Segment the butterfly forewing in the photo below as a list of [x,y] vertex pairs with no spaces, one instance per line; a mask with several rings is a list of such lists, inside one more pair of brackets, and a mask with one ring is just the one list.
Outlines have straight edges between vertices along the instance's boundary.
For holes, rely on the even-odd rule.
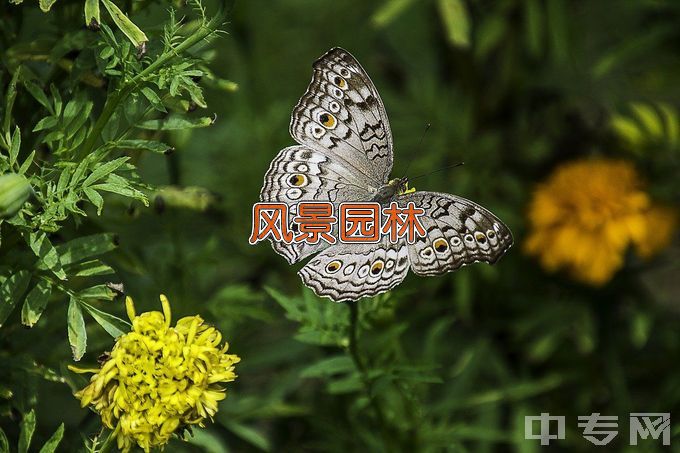
[[[288,205],[290,217],[297,214],[297,203],[315,201],[333,203],[336,211],[340,203],[349,200],[359,200],[366,199],[371,196],[356,176],[343,165],[336,162],[337,159],[302,145],[296,145],[281,150],[271,164],[264,178],[264,184],[260,193],[260,201],[271,203],[284,203]],[[296,262],[327,247],[328,243],[309,244],[302,242],[288,244],[271,240],[275,251],[283,256],[291,264]]]
[[377,188],[388,180],[392,168],[393,154],[391,133],[387,116],[381,99],[371,80],[356,59],[343,49],[334,48],[318,59],[314,64],[313,78],[306,92],[293,110],[290,128],[291,135],[297,142],[336,156],[345,161],[349,169],[361,173],[372,187]]

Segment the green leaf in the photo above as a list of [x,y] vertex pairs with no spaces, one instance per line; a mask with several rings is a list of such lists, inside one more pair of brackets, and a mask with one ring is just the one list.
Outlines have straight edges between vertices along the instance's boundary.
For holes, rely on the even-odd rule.
[[106,285],[96,285],[85,289],[78,292],[77,295],[80,300],[113,300],[116,296],[118,294]]
[[55,0],[39,0],[39,5],[41,10],[46,13],[47,12],[51,9],[52,5],[57,1]]
[[58,124],[58,118],[57,118],[53,116],[47,116],[49,117],[42,118],[36,125],[33,129],[32,132],[37,132],[42,130],[51,129]]
[[631,103],[630,105],[631,109],[640,122],[652,138],[659,139],[663,137],[663,121],[651,106],[643,103]]
[[631,145],[636,146],[642,143],[644,139],[644,137],[636,122],[626,116],[614,114],[610,121],[610,125],[614,132],[622,139]]
[[671,146],[677,146],[680,139],[680,123],[677,112],[671,105],[664,103],[659,103],[658,107],[664,120],[666,129],[666,134],[668,141]]
[[260,449],[266,451],[271,451],[271,446],[267,438],[254,429],[238,422],[226,422],[225,427],[243,440]]
[[296,320],[300,320],[302,316],[302,313],[300,309],[300,304],[294,299],[286,296],[274,289],[269,287],[264,287],[265,291],[280,305],[285,309],[288,315],[289,319]]
[[92,203],[97,209],[97,215],[101,215],[102,210],[104,201],[102,196],[95,190],[89,187],[84,187],[83,190],[86,196]]
[[127,183],[112,183],[108,182],[110,183],[105,183],[93,185],[92,188],[93,189],[101,190],[117,194],[123,196],[136,199],[142,201],[145,206],[149,206],[148,198],[140,191],[134,188]]
[[11,137],[9,153],[10,161],[9,161],[11,166],[14,166],[17,160],[20,149],[21,141],[21,134],[18,126],[15,126],[14,132]]
[[62,439],[64,432],[64,422],[59,427],[46,443],[42,447],[38,453],[54,453],[57,447],[60,443]]
[[54,103],[54,114],[58,116],[59,115],[61,114],[62,108],[62,99],[59,91],[55,85],[54,84],[50,84],[50,90]]
[[4,281],[0,287],[0,328],[2,326],[18,302],[28,286],[31,276],[30,272],[24,270],[20,270],[12,275]]
[[117,241],[114,235],[109,233],[101,233],[77,238],[56,247],[62,265],[65,266],[78,262],[82,260],[103,254],[113,250],[117,247]]
[[28,243],[33,252],[40,260],[40,268],[45,267],[49,269],[61,280],[66,280],[66,276],[59,258],[59,254],[47,237],[46,233],[42,231],[30,232],[28,235]]
[[476,26],[475,54],[480,58],[485,58],[501,41],[507,29],[507,24],[503,17],[493,15],[483,19],[478,29]]
[[73,358],[76,361],[80,361],[86,350],[87,340],[87,336],[84,319],[80,305],[74,297],[71,297],[69,302],[67,318],[68,322],[68,337],[72,352]]
[[47,280],[40,279],[36,285],[29,292],[24,302],[22,309],[22,324],[31,327],[36,324],[45,308],[47,304],[52,291],[52,286]]
[[148,87],[141,88],[142,93],[155,109],[165,113],[166,111],[161,99],[152,89]]
[[78,165],[74,171],[70,183],[72,186],[80,183],[83,179],[86,171],[90,163],[90,159],[85,157]]
[[86,0],[84,8],[85,24],[87,27],[93,30],[98,30],[100,26],[101,21],[100,16],[100,11],[99,0]]
[[193,430],[192,436],[187,438],[186,442],[197,447],[201,451],[208,453],[229,453],[229,450],[225,442],[222,438],[222,436],[208,429],[202,429],[198,430]]
[[26,453],[30,445],[35,429],[36,423],[36,419],[34,410],[31,410],[29,413],[25,414],[21,422],[20,429],[20,434],[18,446],[18,453]]
[[350,357],[346,355],[340,355],[334,357],[326,358],[315,363],[303,369],[300,374],[300,377],[307,378],[326,377],[341,373],[356,371],[354,363]]
[[645,32],[622,42],[620,46],[614,46],[613,51],[602,56],[592,67],[592,71],[596,78],[603,77],[618,67],[635,64],[634,59],[654,51],[658,46],[677,32],[677,27],[673,23],[666,26],[648,27]]
[[144,32],[140,29],[110,0],[102,0],[105,7],[111,16],[114,22],[121,31],[125,34],[135,47],[139,49],[144,46],[148,39]]
[[70,266],[67,270],[68,275],[76,277],[84,277],[108,275],[115,273],[115,271],[109,266],[98,260],[92,260]]
[[329,382],[327,386],[328,392],[332,394],[342,394],[351,393],[359,391],[363,388],[363,384],[361,379],[359,375],[355,373],[341,379],[339,379]]
[[634,346],[639,349],[645,346],[649,338],[653,324],[652,320],[648,313],[639,311],[632,314],[631,324],[630,328],[631,340]]
[[372,15],[372,23],[377,27],[383,27],[389,24],[409,6],[415,1],[413,0],[386,0],[382,6]]
[[15,100],[17,92],[17,82],[21,73],[22,68],[20,65],[15,71],[5,93],[5,108],[3,122],[3,128],[2,133],[9,134],[11,125],[12,113],[13,107]]
[[461,0],[439,0],[438,4],[441,17],[447,32],[447,37],[450,43],[454,46],[462,48],[469,48],[470,40],[470,24],[469,15],[465,3]]
[[68,184],[71,176],[71,171],[74,165],[68,165],[62,169],[60,176],[58,180],[56,188],[56,192],[60,194],[64,192],[68,188]]
[[94,169],[90,175],[86,178],[82,185],[86,186],[90,185],[112,173],[126,162],[130,157],[124,156],[105,163],[100,165]]
[[21,165],[19,172],[20,175],[24,175],[27,171],[32,163],[36,152],[37,151],[33,150]]
[[105,331],[115,338],[128,332],[131,330],[131,324],[118,317],[100,310],[84,302],[80,302],[81,305],[95,320]]
[[126,149],[139,149],[146,150],[158,153],[165,153],[173,148],[168,145],[159,141],[135,139],[136,140],[121,140],[114,143],[116,147]]
[[80,102],[78,110],[71,121],[65,122],[64,126],[64,130],[68,131],[66,135],[67,138],[72,138],[77,136],[77,134],[81,133],[81,128],[86,122],[88,118],[93,107],[93,103],[89,101],[85,102]]
[[167,118],[148,120],[136,125],[138,127],[142,129],[153,130],[177,130],[208,127],[214,123],[215,117],[186,118],[177,116],[168,116]]
[[3,430],[0,427],[0,453],[9,453],[9,443],[7,438]]
[[30,94],[43,106],[51,113],[54,114],[53,108],[42,88],[41,88],[35,83],[33,81],[24,79],[23,82],[25,87]]

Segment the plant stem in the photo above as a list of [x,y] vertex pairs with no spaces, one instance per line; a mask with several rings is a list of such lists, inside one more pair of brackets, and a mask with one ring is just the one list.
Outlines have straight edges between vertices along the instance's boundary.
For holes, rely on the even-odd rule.
[[360,353],[358,345],[358,332],[359,308],[357,302],[347,302],[350,312],[349,343],[349,351],[353,361],[360,374],[363,385],[371,406],[376,416],[384,446],[386,451],[393,451],[390,447],[393,439],[389,433],[389,427],[387,423],[386,418],[377,398],[373,396],[372,387],[372,383],[367,371],[367,368]]
[[106,439],[97,453],[106,453],[111,449],[114,444],[116,439],[116,435],[118,428],[117,426],[117,428],[109,432],[109,433]]
[[164,52],[154,61],[147,67],[129,81],[123,82],[116,92],[106,100],[104,107],[93,128],[83,145],[76,154],[77,160],[81,160],[91,153],[104,128],[117,108],[134,90],[138,85],[144,82],[146,78],[152,74],[158,69],[166,64],[207,37],[215,31],[224,18],[224,13],[220,12],[206,24],[202,24],[196,32],[190,35],[178,45]]

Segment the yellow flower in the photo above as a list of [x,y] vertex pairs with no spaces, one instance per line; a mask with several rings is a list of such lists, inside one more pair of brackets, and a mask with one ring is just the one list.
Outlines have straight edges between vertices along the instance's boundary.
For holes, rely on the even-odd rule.
[[530,232],[524,246],[527,253],[538,257],[543,267],[549,271],[565,269],[577,280],[594,285],[602,285],[609,281],[615,272],[623,266],[625,254],[630,245],[634,245],[639,256],[649,258],[671,242],[677,219],[675,210],[653,204],[632,164],[626,161],[602,159],[576,161],[561,166],[543,184],[539,185],[530,204],[528,216]]
[[226,397],[225,390],[219,384],[236,380],[233,366],[241,360],[237,355],[227,354],[228,343],[220,347],[222,337],[219,331],[208,325],[198,316],[181,318],[172,328],[170,306],[166,296],[160,295],[163,312],[153,311],[136,316],[132,298],[126,298],[126,308],[132,324],[132,331],[117,338],[113,349],[100,369],[86,370],[70,367],[75,372],[94,372],[89,384],[75,394],[83,407],[90,405],[101,416],[103,424],[113,431],[119,450],[128,451],[136,444],[148,452],[153,447],[163,447],[175,431],[193,425],[203,426],[204,419],[213,417],[218,410],[217,403]]

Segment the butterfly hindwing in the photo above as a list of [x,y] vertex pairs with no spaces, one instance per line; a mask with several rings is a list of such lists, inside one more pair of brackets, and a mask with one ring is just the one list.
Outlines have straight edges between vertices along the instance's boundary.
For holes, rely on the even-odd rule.
[[376,188],[387,181],[392,168],[393,155],[391,131],[383,104],[377,91],[369,77],[356,59],[343,49],[334,48],[318,59],[313,65],[314,71],[312,80],[306,92],[301,98],[292,113],[290,131],[293,138],[300,143],[336,155],[345,161],[348,167],[354,169],[365,176]]
[[317,295],[328,297],[337,302],[351,300],[357,300],[363,297],[370,297],[385,292],[401,283],[406,276],[409,268],[408,248],[406,242],[402,240],[393,244],[385,236],[382,242],[373,244],[364,243],[348,244],[338,244],[328,248],[309,261],[298,273],[306,285],[314,290]]
[[397,197],[400,204],[414,202],[416,206],[424,209],[425,213],[420,219],[426,234],[409,245],[409,256],[412,270],[419,275],[438,275],[458,269],[462,266],[478,262],[494,263],[503,256],[513,243],[512,233],[496,216],[481,206],[464,198],[444,193],[426,192],[415,192]]

